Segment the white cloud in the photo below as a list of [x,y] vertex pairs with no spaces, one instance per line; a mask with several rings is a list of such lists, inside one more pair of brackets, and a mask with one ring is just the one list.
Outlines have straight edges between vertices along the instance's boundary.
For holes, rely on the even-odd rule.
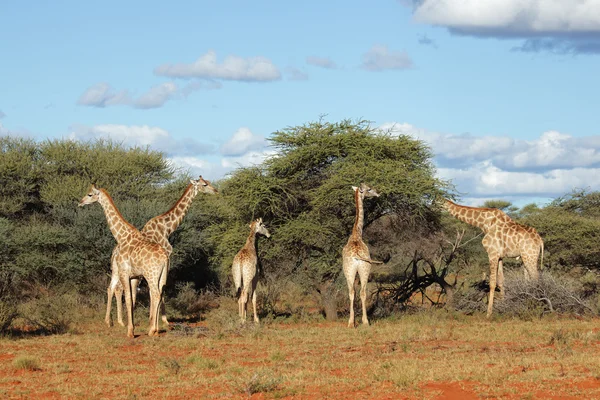
[[524,44],[514,49],[522,51],[548,51],[562,53],[600,53],[600,1],[596,0],[428,0],[422,0],[415,6],[414,19],[419,22],[446,27],[453,33],[476,36],[488,36],[500,38],[526,38]]
[[459,192],[478,198],[483,198],[519,196],[556,197],[569,192],[574,188],[590,188],[600,191],[600,181],[597,177],[600,173],[600,136],[577,138],[555,131],[546,131],[534,140],[518,140],[505,136],[477,136],[466,134],[460,135],[444,134],[421,129],[407,123],[386,123],[379,127],[382,131],[398,135],[407,135],[425,141],[432,149],[439,176],[445,179],[451,179]]
[[167,131],[161,128],[144,125],[139,126],[133,125],[103,124],[90,127],[83,125],[73,125],[70,130],[69,138],[75,140],[80,140],[84,141],[102,139],[110,139],[124,144],[130,146],[150,146],[155,149],[164,152],[169,155],[173,155],[186,156],[192,154],[201,154],[209,152],[213,150],[212,146],[198,142],[193,139],[176,139]]
[[374,45],[368,52],[363,55],[363,61],[361,68],[371,71],[379,71],[395,69],[408,69],[413,67],[413,63],[412,61],[406,52],[390,51],[388,50],[387,46],[381,45]]
[[155,68],[154,72],[158,75],[187,79],[194,78],[217,79],[241,81],[273,81],[281,79],[281,74],[277,67],[268,59],[263,57],[255,57],[243,58],[238,56],[232,55],[226,57],[221,64],[218,63],[216,54],[212,49],[199,58],[194,63],[188,64],[164,64]]
[[463,29],[510,29],[516,32],[545,33],[574,32],[600,32],[600,2],[596,0],[574,0],[570,1],[560,0],[485,0],[425,0],[415,9],[414,18],[419,22]]
[[250,130],[249,128],[243,127],[237,130],[228,141],[223,144],[220,149],[221,154],[228,156],[240,156],[255,150],[259,150],[265,148],[267,144],[267,142],[263,136],[254,134]]
[[190,82],[184,86],[181,90],[182,95],[186,97],[190,95],[193,92],[200,90],[214,90],[221,89],[223,85],[220,82],[212,80],[202,80],[198,79]]
[[130,97],[127,91],[123,90],[116,92],[108,83],[102,82],[89,87],[80,97],[76,103],[80,105],[99,107],[103,107],[122,104],[129,104],[131,101]]
[[228,171],[231,171],[237,168],[242,167],[246,167],[261,164],[266,158],[275,154],[274,151],[268,151],[265,150],[261,151],[250,151],[242,155],[234,157],[225,157],[221,159],[221,163],[222,167]]
[[306,56],[306,63],[311,65],[320,67],[328,69],[336,69],[337,67],[336,63],[334,61],[327,57],[308,56],[307,58]]
[[145,109],[161,107],[162,106],[177,93],[178,89],[174,83],[170,82],[167,82],[153,87],[147,92],[135,100],[134,105],[137,108]]
[[78,100],[77,104],[87,106],[100,107],[100,108],[117,105],[129,105],[135,108],[142,109],[148,109],[161,107],[168,101],[178,98],[187,97],[193,92],[200,90],[208,90],[221,89],[222,83],[210,80],[195,80],[180,89],[174,82],[166,82],[152,87],[146,92],[135,98],[126,90],[117,91],[107,83],[99,83],[92,86],[83,93]]

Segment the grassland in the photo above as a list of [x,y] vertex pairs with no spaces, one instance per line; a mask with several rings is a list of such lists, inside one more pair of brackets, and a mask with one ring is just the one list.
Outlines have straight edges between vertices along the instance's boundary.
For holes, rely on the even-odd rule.
[[135,339],[125,338],[125,328],[104,326],[101,316],[78,324],[72,333],[49,336],[17,336],[0,338],[0,398],[44,398],[105,399],[182,398],[224,399],[236,398],[361,399],[466,399],[489,398],[516,399],[600,399],[600,319],[546,318],[528,321],[496,317],[489,321],[482,316],[467,316],[432,310],[391,319],[373,321],[371,326],[348,329],[345,322],[266,320],[257,326],[251,323],[242,326],[236,321],[235,306],[231,300],[232,306],[213,310],[204,321],[194,324],[174,324],[158,337],[147,337],[143,323]]

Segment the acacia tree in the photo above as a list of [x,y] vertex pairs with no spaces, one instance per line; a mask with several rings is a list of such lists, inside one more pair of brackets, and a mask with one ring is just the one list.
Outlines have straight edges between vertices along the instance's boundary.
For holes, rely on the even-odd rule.
[[229,273],[232,258],[242,245],[247,233],[246,225],[252,218],[263,217],[272,233],[271,239],[262,242],[260,249],[264,272],[289,277],[321,295],[322,304],[328,317],[335,319],[334,284],[341,272],[341,250],[351,231],[355,216],[355,205],[351,187],[364,182],[375,188],[381,196],[373,201],[365,202],[365,228],[385,215],[395,215],[394,222],[405,224],[418,224],[433,227],[437,224],[438,214],[430,207],[434,199],[444,194],[447,184],[434,177],[431,150],[422,142],[405,135],[396,136],[375,130],[365,121],[354,122],[347,120],[335,123],[319,121],[274,132],[270,140],[275,154],[260,165],[237,170],[221,186],[221,210],[211,233],[215,259],[220,263],[222,276]]

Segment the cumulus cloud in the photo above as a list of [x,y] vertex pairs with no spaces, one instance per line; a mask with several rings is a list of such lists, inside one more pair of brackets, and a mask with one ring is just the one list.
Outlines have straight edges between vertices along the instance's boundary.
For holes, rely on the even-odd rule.
[[177,93],[178,89],[176,85],[171,82],[168,82],[152,87],[149,91],[143,94],[138,98],[134,101],[134,107],[144,109],[157,108],[162,106]]
[[308,56],[306,59],[306,63],[315,66],[328,69],[336,69],[337,67],[336,63],[334,61],[327,57]]
[[308,80],[309,77],[307,73],[306,73],[301,70],[294,67],[289,67],[285,69],[289,80],[299,81]]
[[374,45],[368,52],[363,55],[363,61],[361,67],[362,68],[369,71],[379,71],[395,69],[408,69],[413,67],[413,63],[412,61],[406,52],[392,51],[388,50],[387,46],[381,45]]
[[103,107],[122,104],[128,104],[131,102],[131,98],[126,90],[116,91],[107,83],[102,82],[94,85],[85,90],[83,94],[78,98],[77,104],[81,105],[97,107]]
[[155,149],[164,152],[168,155],[173,155],[184,156],[209,153],[214,150],[213,146],[202,143],[190,138],[184,139],[176,139],[167,131],[161,128],[144,125],[129,125],[105,124],[96,126],[75,125],[71,126],[69,137],[70,139],[83,141],[101,139],[110,139],[124,144],[130,146],[150,146]]
[[211,80],[195,80],[190,82],[181,89],[174,82],[166,82],[152,87],[146,92],[135,98],[126,90],[117,91],[108,84],[103,82],[94,85],[87,89],[80,97],[76,103],[80,105],[104,108],[104,107],[118,105],[128,105],[138,109],[149,109],[162,107],[169,101],[175,99],[188,96],[193,92],[200,90],[213,90],[222,88],[222,83]]
[[415,3],[414,19],[419,22],[448,28],[452,33],[484,37],[509,38],[522,38],[527,40],[521,45],[513,49],[521,51],[549,51],[559,53],[600,53],[600,2],[596,0],[575,0],[571,1],[559,0],[490,0],[483,2],[479,0],[422,0]]
[[224,156],[240,156],[248,153],[252,151],[260,150],[266,147],[267,143],[266,139],[263,136],[254,134],[247,127],[242,127],[237,130],[228,141],[221,146],[220,151]]
[[591,187],[596,190],[600,190],[600,181],[596,178],[600,172],[600,136],[584,137],[576,137],[556,131],[543,132],[539,137],[533,140],[518,140],[505,136],[478,136],[467,134],[458,135],[438,133],[415,127],[407,123],[388,123],[380,126],[381,131],[397,135],[407,135],[424,141],[432,148],[439,176],[445,179],[451,179],[456,186],[458,191],[479,198],[518,196],[557,197],[578,187]]
[[182,95],[185,97],[189,96],[193,92],[200,90],[216,90],[222,88],[222,83],[212,80],[202,80],[198,79],[190,82],[185,86],[181,90]]
[[257,81],[262,82],[273,81],[281,79],[281,74],[279,70],[269,59],[262,57],[251,57],[245,58],[234,55],[230,55],[225,58],[222,63],[218,63],[215,51],[211,50],[199,58],[194,62],[190,64],[181,63],[177,64],[164,64],[156,67],[154,71],[156,75],[187,79],[196,78],[229,80],[240,81]]

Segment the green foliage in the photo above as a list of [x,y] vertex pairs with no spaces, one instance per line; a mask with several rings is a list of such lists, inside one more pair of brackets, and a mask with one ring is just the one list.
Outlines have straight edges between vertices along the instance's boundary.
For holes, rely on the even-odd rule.
[[363,182],[375,188],[381,196],[365,202],[365,227],[385,215],[398,215],[403,224],[437,226],[437,215],[431,208],[434,198],[444,195],[447,184],[435,178],[430,149],[421,142],[406,136],[394,136],[372,130],[366,121],[342,121],[338,123],[320,121],[288,128],[274,133],[270,139],[276,154],[261,165],[235,171],[230,178],[222,182],[220,199],[222,203],[210,232],[210,241],[214,246],[213,260],[220,265],[222,277],[229,274],[232,258],[242,246],[248,233],[247,225],[253,218],[262,217],[273,235],[270,240],[261,239],[259,249],[265,274],[281,273],[296,276],[310,288],[318,288],[321,282],[334,280],[341,270],[341,250],[351,231],[355,217],[355,205],[352,188]]
[[544,240],[545,248],[544,263],[554,268],[567,270],[577,266],[597,271],[600,269],[600,248],[598,244],[600,240],[600,192],[576,192],[568,196],[561,197],[542,209],[525,217],[523,222],[536,228]]
[[18,313],[16,305],[11,301],[0,298],[0,334],[1,334],[9,330],[13,320],[17,317]]

